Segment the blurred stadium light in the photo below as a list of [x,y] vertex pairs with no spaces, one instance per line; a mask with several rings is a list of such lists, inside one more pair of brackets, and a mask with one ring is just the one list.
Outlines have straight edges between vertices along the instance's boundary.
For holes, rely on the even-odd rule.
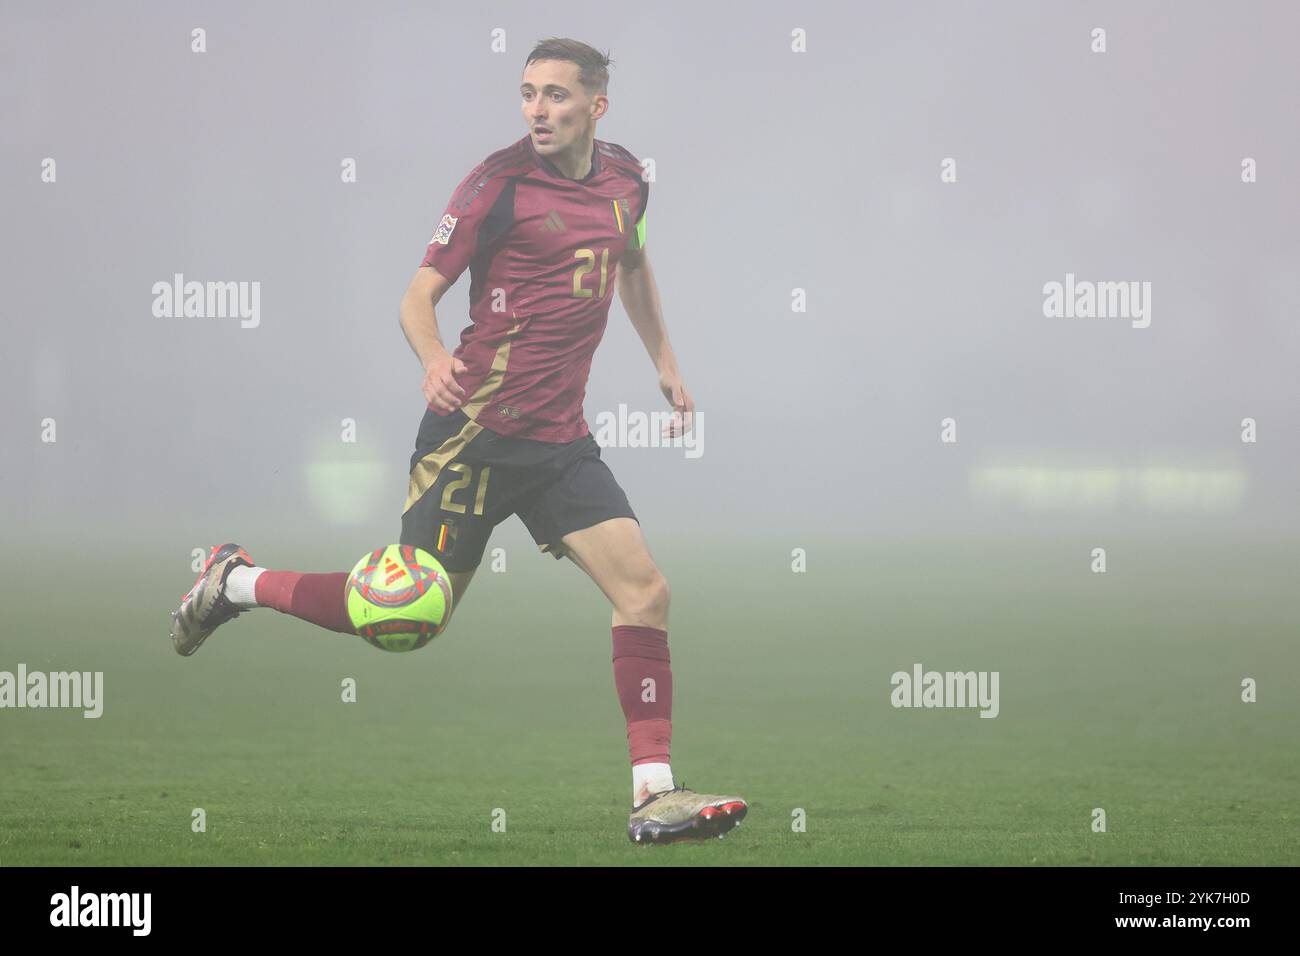
[[1163,512],[1223,512],[1235,510],[1243,504],[1248,476],[1242,468],[1228,466],[1210,467],[1154,465],[1128,466],[1086,466],[1021,464],[971,467],[968,479],[973,500],[983,504],[1012,505],[1027,511],[1108,511],[1122,508]]

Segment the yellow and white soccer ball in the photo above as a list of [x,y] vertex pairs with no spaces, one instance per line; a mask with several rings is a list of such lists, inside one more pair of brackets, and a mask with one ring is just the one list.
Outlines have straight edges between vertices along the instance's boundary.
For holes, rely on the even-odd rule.
[[348,578],[346,592],[348,614],[357,634],[381,650],[398,652],[420,649],[442,632],[449,618],[452,606],[452,592],[449,577],[439,562],[425,551],[410,545],[395,544],[374,550],[359,560]]

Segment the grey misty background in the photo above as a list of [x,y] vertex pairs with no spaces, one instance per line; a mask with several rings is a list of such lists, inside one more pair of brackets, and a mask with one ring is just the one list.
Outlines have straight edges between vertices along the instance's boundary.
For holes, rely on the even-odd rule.
[[[575,36],[612,53],[611,110],[596,135],[656,161],[647,235],[670,333],[706,423],[702,459],[663,449],[609,449],[604,453],[651,534],[766,535],[785,553],[808,536],[1086,529],[1295,531],[1298,428],[1297,56],[1300,14],[1295,4],[745,4],[563,5],[470,8],[460,4],[228,3],[50,4],[5,0],[0,45],[6,79],[0,122],[5,350],[0,358],[0,482],[8,537],[21,541],[100,541],[131,534],[177,550],[235,537],[274,565],[277,539],[319,540],[321,567],[347,566],[354,555],[328,546],[341,534],[360,550],[397,537],[409,453],[423,408],[421,372],[397,325],[397,302],[455,185],[484,156],[524,135],[516,89],[527,50],[544,36]],[[973,491],[979,468],[1090,469],[1101,475],[1154,467],[1180,475],[1229,474],[1233,495],[1160,509],[1128,487],[1098,506],[1065,489],[1045,511]],[[650,361],[616,300],[588,389],[586,411],[662,408]],[[1151,281],[1153,322],[1043,318],[1041,287],[1070,271],[1081,279]],[[261,327],[244,331],[236,319],[154,318],[151,285],[178,272],[197,281],[261,281]],[[449,344],[466,321],[467,272],[438,309]],[[958,445],[939,444],[940,419],[958,420]],[[1259,421],[1259,444],[1239,442],[1244,416]],[[1258,160],[1259,183],[1241,184],[1242,157]],[[58,185],[39,181],[44,156],[57,159]],[[206,28],[208,53],[189,52],[192,27]],[[1094,26],[1108,30],[1108,53],[1089,52]],[[339,442],[341,418],[357,420],[357,444]],[[41,444],[40,421],[56,418],[58,444]],[[340,183],[342,158],[356,158],[359,182]],[[789,52],[792,28],[807,30],[808,53]],[[958,183],[939,182],[944,157],[957,159]],[[808,312],[791,313],[792,288],[807,289]],[[495,27],[506,29],[508,53],[490,52]]]

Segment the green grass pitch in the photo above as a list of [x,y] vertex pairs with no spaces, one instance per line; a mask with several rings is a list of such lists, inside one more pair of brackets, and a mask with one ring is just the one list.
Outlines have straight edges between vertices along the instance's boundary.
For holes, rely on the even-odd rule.
[[[752,803],[748,821],[722,842],[642,848],[626,840],[629,785],[623,723],[612,683],[608,610],[597,590],[574,566],[539,557],[522,535],[503,534],[509,570],[496,575],[484,564],[450,630],[422,651],[393,656],[264,609],[224,626],[191,660],[175,656],[167,636],[167,612],[193,579],[182,554],[134,545],[129,554],[58,556],[4,568],[7,595],[0,669],[105,671],[105,715],[89,721],[75,711],[0,710],[0,865],[345,864],[784,864],[1297,865],[1300,812],[1300,658],[1293,544],[1259,539],[1109,541],[1108,574],[1088,573],[1089,541],[1059,538],[989,544],[974,539],[782,542],[662,536],[650,542],[673,587],[674,770],[692,789],[738,791]],[[1001,715],[983,720],[972,710],[897,710],[890,705],[889,675],[919,662],[935,670],[998,670]],[[282,545],[239,539],[268,565],[323,570],[331,548]],[[791,573],[791,544],[807,547],[807,573]],[[1258,702],[1240,701],[1242,678],[1258,680]],[[338,549],[336,568],[348,568],[363,549]],[[342,702],[343,679],[356,679],[357,703]],[[1092,812],[1104,808],[1108,832],[1092,833]],[[193,809],[206,811],[206,832],[191,831]],[[806,833],[791,828],[796,808],[806,814]],[[504,811],[505,833],[492,829],[496,810]]]

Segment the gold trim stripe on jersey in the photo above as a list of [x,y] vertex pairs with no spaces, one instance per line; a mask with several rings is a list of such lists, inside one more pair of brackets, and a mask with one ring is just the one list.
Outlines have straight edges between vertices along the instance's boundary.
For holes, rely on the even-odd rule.
[[436,449],[422,458],[411,471],[408,487],[408,494],[403,510],[403,515],[435,484],[440,473],[484,428],[476,420],[479,413],[489,402],[502,383],[507,368],[512,337],[519,331],[521,325],[516,315],[512,313],[515,323],[498,349],[486,378],[462,410],[469,419],[458,433],[445,441]]

